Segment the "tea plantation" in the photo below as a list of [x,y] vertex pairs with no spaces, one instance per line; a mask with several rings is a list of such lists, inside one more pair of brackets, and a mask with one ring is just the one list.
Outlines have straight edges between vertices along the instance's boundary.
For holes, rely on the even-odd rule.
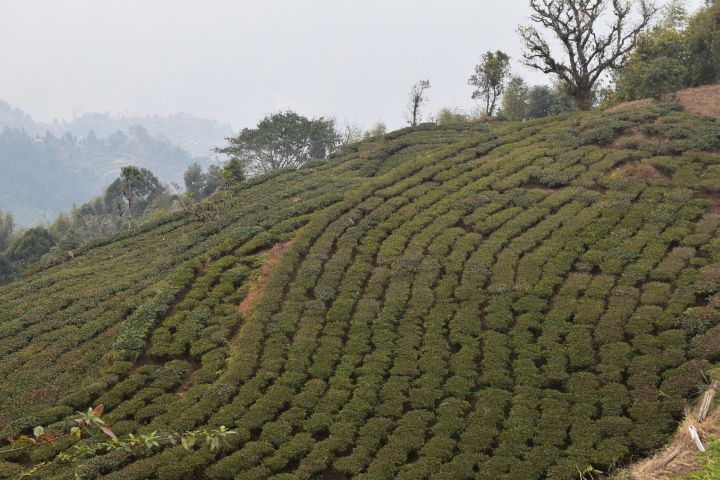
[[[217,206],[219,214],[203,216],[178,214],[74,253],[74,257],[43,265],[17,283],[0,288],[0,437],[17,436],[43,424],[50,433],[68,431],[75,411],[103,403],[105,420],[118,434],[189,430],[224,425],[236,431],[221,450],[165,445],[141,453],[118,450],[74,464],[54,464],[33,478],[182,479],[573,479],[590,470],[607,472],[662,445],[672,434],[688,400],[702,388],[705,373],[720,357],[720,125],[715,119],[684,114],[678,105],[663,104],[609,113],[591,112],[525,122],[445,126],[423,125],[352,146],[334,158],[293,171],[255,178]],[[0,457],[0,478],[14,478],[22,469],[94,439],[63,439],[49,447]],[[268,277],[260,281],[263,262],[284,250]],[[238,308],[248,294],[258,296],[252,308]]]

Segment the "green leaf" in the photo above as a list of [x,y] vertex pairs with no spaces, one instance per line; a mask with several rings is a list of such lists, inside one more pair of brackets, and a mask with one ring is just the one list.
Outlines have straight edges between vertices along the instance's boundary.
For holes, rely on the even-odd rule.
[[212,437],[211,440],[210,447],[211,451],[215,452],[216,451],[219,449],[220,445],[220,439],[217,437]]
[[36,426],[33,431],[34,436],[37,438],[41,437],[45,432],[45,431],[44,427],[40,426]]
[[190,450],[191,449],[195,446],[196,442],[196,435],[193,433],[188,433],[184,435],[183,435],[181,439],[181,442],[183,446],[186,450]]
[[35,439],[30,437],[26,435],[22,435],[15,441],[14,445],[17,446],[22,446],[33,445],[37,443]]

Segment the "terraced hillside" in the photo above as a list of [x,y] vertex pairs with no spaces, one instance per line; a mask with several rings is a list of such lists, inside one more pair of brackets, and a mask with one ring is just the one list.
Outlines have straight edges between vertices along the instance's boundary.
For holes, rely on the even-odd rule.
[[[662,445],[675,428],[688,398],[696,393],[713,361],[720,358],[720,125],[714,119],[679,113],[677,105],[658,105],[607,113],[590,113],[518,123],[405,129],[357,146],[333,160],[254,180],[206,216],[175,216],[87,249],[0,290],[0,435],[5,438],[45,424],[50,432],[68,431],[74,411],[103,403],[106,420],[116,433],[186,430],[224,425],[237,431],[220,452],[166,445],[141,453],[118,450],[75,465],[55,465],[39,471],[38,478],[209,479],[384,479],[571,479],[590,469],[605,471]],[[0,478],[50,457],[74,444],[64,438],[56,446],[2,459]]]

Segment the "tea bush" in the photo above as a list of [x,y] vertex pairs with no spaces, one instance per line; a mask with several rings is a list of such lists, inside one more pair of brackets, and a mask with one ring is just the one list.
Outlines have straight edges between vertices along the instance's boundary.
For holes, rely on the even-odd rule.
[[[85,248],[74,258],[41,267],[20,281],[0,289],[0,429],[4,436],[21,434],[39,423],[59,432],[73,410],[104,402],[107,421],[124,433],[230,427],[236,432],[222,451],[165,446],[145,455],[104,455],[84,462],[78,472],[123,479],[250,478],[401,478],[572,479],[589,467],[606,472],[632,455],[648,452],[667,440],[710,363],[720,359],[718,279],[720,213],[716,196],[719,125],[677,112],[675,105],[657,105],[614,114],[593,112],[514,123],[425,126],[401,130],[345,150],[330,160],[249,180],[217,205],[220,216],[202,219],[177,215]],[[623,173],[622,166],[640,160],[663,173],[663,179]],[[25,454],[0,462],[0,476],[13,474],[31,459]],[[42,472],[48,479],[71,476],[74,466],[57,464]],[[615,139],[631,132],[643,132],[654,139],[630,145]],[[58,443],[46,457],[71,447]]]

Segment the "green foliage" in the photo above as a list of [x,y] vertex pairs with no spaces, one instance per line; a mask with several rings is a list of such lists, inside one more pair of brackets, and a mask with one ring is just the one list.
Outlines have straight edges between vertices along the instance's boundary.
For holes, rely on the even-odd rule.
[[55,246],[56,240],[45,227],[40,226],[28,230],[19,235],[12,241],[4,252],[0,252],[0,285],[10,282],[16,278],[28,267],[32,264],[38,261],[45,255]]
[[244,181],[246,177],[243,164],[239,158],[233,157],[228,160],[224,166],[222,174],[222,177],[225,183],[231,186],[236,185]]
[[501,113],[510,120],[523,120],[526,116],[528,97],[528,87],[522,78],[518,76],[512,76],[508,83],[507,87],[504,92],[502,99]]
[[17,267],[22,269],[37,261],[53,247],[55,240],[45,227],[36,227],[28,230],[14,240],[5,251],[3,256],[9,261],[14,263]]
[[706,446],[707,453],[701,456],[701,465],[699,469],[691,473],[682,476],[677,480],[716,480],[718,477],[718,473],[720,470],[720,440],[716,439],[712,439]]
[[439,125],[444,126],[465,123],[470,121],[470,118],[460,110],[447,108],[443,108],[437,113],[435,122]]
[[174,208],[177,199],[169,195],[164,187],[150,171],[131,166],[122,167],[120,177],[113,182],[102,195],[79,207],[74,207],[71,214],[60,214],[49,227],[39,226],[10,235],[13,230],[12,217],[6,217],[0,224],[0,228],[10,241],[4,252],[0,251],[0,285],[12,281],[31,268],[41,268],[36,265],[40,260],[51,262],[55,259],[74,255],[74,250],[82,245],[108,237],[125,227],[130,227],[137,222],[151,222]]
[[186,191],[194,200],[199,201],[208,197],[215,192],[217,188],[221,185],[222,179],[222,172],[219,167],[211,168],[207,172],[203,172],[202,167],[196,162],[189,166],[183,176]]
[[683,33],[673,28],[656,28],[640,36],[637,46],[631,55],[627,65],[617,80],[617,87],[623,99],[661,98],[667,94],[681,89],[690,85],[689,74],[690,53]]
[[527,86],[520,77],[514,76],[510,81],[503,97],[503,104],[500,116],[506,119],[513,120],[536,119],[574,110],[571,100],[559,84],[552,87],[545,85]]
[[720,79],[720,4],[716,1],[713,3],[709,3],[690,18],[685,32],[692,62],[690,68],[691,85],[701,85],[716,82]]
[[8,247],[11,242],[15,228],[14,217],[10,212],[2,212],[0,209],[0,254]]
[[111,184],[106,191],[104,198],[105,203],[108,210],[116,209],[121,216],[126,216],[131,219],[141,216],[150,203],[162,192],[163,188],[155,175],[147,169],[130,166],[121,167],[120,177]]
[[653,28],[639,36],[637,45],[629,57],[627,64],[617,78],[617,90],[621,99],[628,100],[647,98],[661,98],[667,94],[684,88],[716,83],[720,78],[720,41],[718,36],[720,31],[720,7],[716,3],[702,8],[688,20],[684,16],[682,10],[676,5],[669,8],[664,19]]
[[261,120],[255,129],[244,128],[237,137],[228,137],[228,146],[217,149],[218,153],[226,154],[232,159],[237,159],[246,171],[253,172],[267,173],[286,168],[297,168],[310,159],[322,159],[334,151],[339,141],[339,135],[335,129],[334,120],[325,118],[309,119],[289,110],[270,115]]
[[[64,433],[54,436],[46,432],[45,427],[41,426],[34,427],[32,436],[22,435],[15,439],[11,439],[11,447],[0,450],[0,455],[10,455],[56,445],[62,439],[73,439],[77,441],[70,449],[62,450],[49,460],[38,463],[29,468],[19,472],[18,478],[27,478],[43,472],[56,464],[78,463],[103,455],[112,455],[112,452],[122,452],[132,458],[150,454],[166,446],[174,446],[179,444],[188,452],[204,444],[211,452],[217,452],[229,445],[228,440],[238,433],[222,425],[212,430],[203,429],[188,431],[180,433],[152,431],[146,434],[130,434],[119,438],[108,426],[102,416],[105,407],[101,404],[93,408],[88,408],[86,412],[76,412],[75,424],[68,433]],[[101,432],[110,441],[100,441],[93,437],[96,431]],[[83,478],[87,473],[78,473],[79,468],[75,473],[75,478]],[[91,437],[83,443],[78,442],[82,437]]]
[[498,102],[504,92],[507,80],[510,74],[510,57],[504,52],[498,50],[494,52],[489,51],[482,55],[480,63],[476,65],[473,73],[467,83],[475,88],[472,94],[472,99],[480,100],[484,102],[484,114],[490,116],[494,114]]
[[528,118],[540,118],[559,113],[564,110],[558,103],[558,93],[550,87],[545,85],[539,85],[531,88],[528,92],[528,96],[526,110],[526,114]]

